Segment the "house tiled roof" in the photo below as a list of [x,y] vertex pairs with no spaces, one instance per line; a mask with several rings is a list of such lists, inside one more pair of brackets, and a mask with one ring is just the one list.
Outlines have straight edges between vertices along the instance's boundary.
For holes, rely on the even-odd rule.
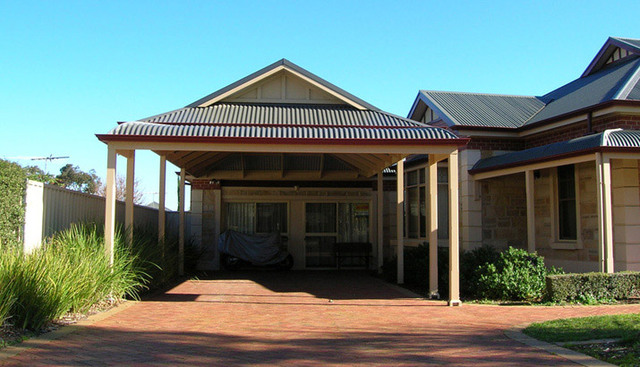
[[[606,102],[623,100],[640,101],[640,39],[610,38],[581,77],[541,97],[451,92],[431,91],[420,91],[409,116],[413,115],[419,100],[430,107],[450,126],[477,128],[523,129],[586,108]],[[617,47],[624,47],[630,54],[625,58],[606,64],[608,59]]]
[[421,90],[418,98],[430,101],[430,105],[439,116],[449,120],[452,125],[509,128],[516,128],[522,125],[544,107],[542,100],[536,97],[526,96],[518,96],[491,94],[465,93]]
[[545,107],[524,125],[529,125],[573,111],[608,101],[615,100],[633,99],[637,94],[632,95],[624,90],[637,90],[639,86],[636,74],[640,73],[640,56],[631,56],[628,60],[612,65],[588,76],[577,79],[541,97],[546,103]]
[[451,132],[444,129],[433,127],[381,111],[361,110],[341,105],[262,105],[222,103],[208,107],[185,108],[154,116],[140,120],[122,123],[103,136],[108,140],[110,136],[183,137],[216,138],[283,139],[337,139],[360,140],[404,140],[419,139],[464,141]]
[[524,150],[504,154],[479,160],[469,172],[474,173],[489,171],[532,163],[552,159],[558,159],[567,156],[592,152],[599,149],[616,149],[620,148],[640,151],[640,130],[632,130],[612,129],[596,134],[586,136],[570,140]]
[[184,124],[264,125],[311,126],[358,126],[381,127],[410,127],[425,126],[414,121],[377,110],[360,110],[346,105],[298,105],[221,103],[206,107],[188,107],[139,120],[146,122]]

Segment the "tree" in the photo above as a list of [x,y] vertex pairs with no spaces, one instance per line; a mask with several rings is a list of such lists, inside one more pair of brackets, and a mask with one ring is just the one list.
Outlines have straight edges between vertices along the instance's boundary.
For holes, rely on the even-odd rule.
[[27,166],[22,168],[26,175],[27,179],[28,179],[54,185],[57,184],[57,180],[55,176],[44,171],[40,167],[36,166]]
[[[126,196],[126,180],[124,176],[118,175],[115,180],[116,186],[116,200],[124,201]],[[133,200],[135,204],[142,204],[144,194],[142,190],[139,189],[140,183],[136,178],[134,181],[133,188],[134,195],[133,196]],[[97,192],[97,196],[98,195],[106,197],[106,184],[99,183],[101,184]]]
[[93,169],[87,172],[82,171],[78,166],[74,166],[71,164],[67,164],[60,169],[60,174],[56,178],[58,184],[65,188],[85,193],[94,194],[98,193],[98,191],[101,185],[101,180]]

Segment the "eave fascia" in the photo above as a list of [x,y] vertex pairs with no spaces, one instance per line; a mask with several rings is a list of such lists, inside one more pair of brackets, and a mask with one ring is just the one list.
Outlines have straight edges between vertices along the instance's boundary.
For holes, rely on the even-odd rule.
[[384,154],[449,154],[467,144],[469,139],[465,138],[449,139],[342,139],[282,138],[238,138],[194,137],[151,136],[96,134],[99,140],[117,149],[173,150],[180,151],[254,152],[259,153],[273,152],[286,153],[361,153]]
[[479,180],[503,176],[523,172],[529,170],[534,170],[541,169],[563,165],[579,163],[590,161],[595,161],[595,153],[609,153],[636,154],[640,153],[640,148],[630,147],[595,147],[581,150],[534,159],[487,168],[481,169],[472,169],[468,170],[469,174],[475,177],[474,179]]

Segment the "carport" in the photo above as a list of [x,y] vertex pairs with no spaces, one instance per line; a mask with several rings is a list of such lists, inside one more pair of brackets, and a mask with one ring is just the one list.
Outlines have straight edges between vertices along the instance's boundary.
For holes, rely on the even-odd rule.
[[[160,156],[159,173],[159,239],[162,244],[164,237],[164,204],[167,160],[180,168],[179,203],[180,220],[179,255],[180,272],[183,273],[185,186],[186,181],[206,187],[213,208],[210,221],[202,221],[203,246],[209,246],[212,253],[210,266],[216,269],[219,258],[214,245],[225,221],[225,187],[241,187],[244,193],[270,195],[269,202],[290,200],[293,196],[308,195],[305,203],[367,203],[366,215],[368,227],[364,236],[375,244],[376,269],[380,269],[383,260],[384,232],[391,230],[383,226],[383,170],[395,163],[397,172],[396,191],[396,228],[404,228],[404,158],[416,154],[429,154],[429,207],[432,218],[436,218],[437,188],[436,170],[438,161],[448,160],[449,204],[450,283],[449,305],[459,305],[458,227],[458,148],[468,142],[446,130],[426,125],[384,112],[292,63],[283,59],[203,98],[181,109],[139,120],[121,123],[108,133],[96,136],[108,146],[105,233],[106,251],[113,257],[115,218],[115,187],[116,155],[127,157],[127,188],[133,187],[136,150],[151,150]],[[437,220],[429,220],[430,246],[430,290],[437,289]],[[403,283],[404,267],[404,231],[396,231],[396,249],[398,265],[398,283]],[[133,225],[133,191],[126,189],[126,227]],[[312,236],[298,237],[293,233],[293,246],[299,246],[301,255],[310,251],[310,245],[299,244]],[[345,233],[313,234],[326,242],[351,233],[348,227]],[[300,215],[288,214],[286,221],[292,230],[300,228]],[[309,233],[309,213],[307,208],[306,225]],[[248,197],[240,197],[237,202],[248,202]],[[286,212],[293,213],[293,204],[289,204]]]

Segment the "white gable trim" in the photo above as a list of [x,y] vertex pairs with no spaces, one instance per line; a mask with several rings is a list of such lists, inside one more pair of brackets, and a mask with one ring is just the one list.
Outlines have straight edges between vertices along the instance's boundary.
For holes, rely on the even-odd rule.
[[285,65],[280,65],[230,90],[205,102],[201,103],[198,107],[208,107],[244,89],[265,79],[270,76],[275,74],[283,70],[289,72],[297,77],[329,94],[338,99],[360,110],[366,110],[367,108],[323,85],[293,70]]

